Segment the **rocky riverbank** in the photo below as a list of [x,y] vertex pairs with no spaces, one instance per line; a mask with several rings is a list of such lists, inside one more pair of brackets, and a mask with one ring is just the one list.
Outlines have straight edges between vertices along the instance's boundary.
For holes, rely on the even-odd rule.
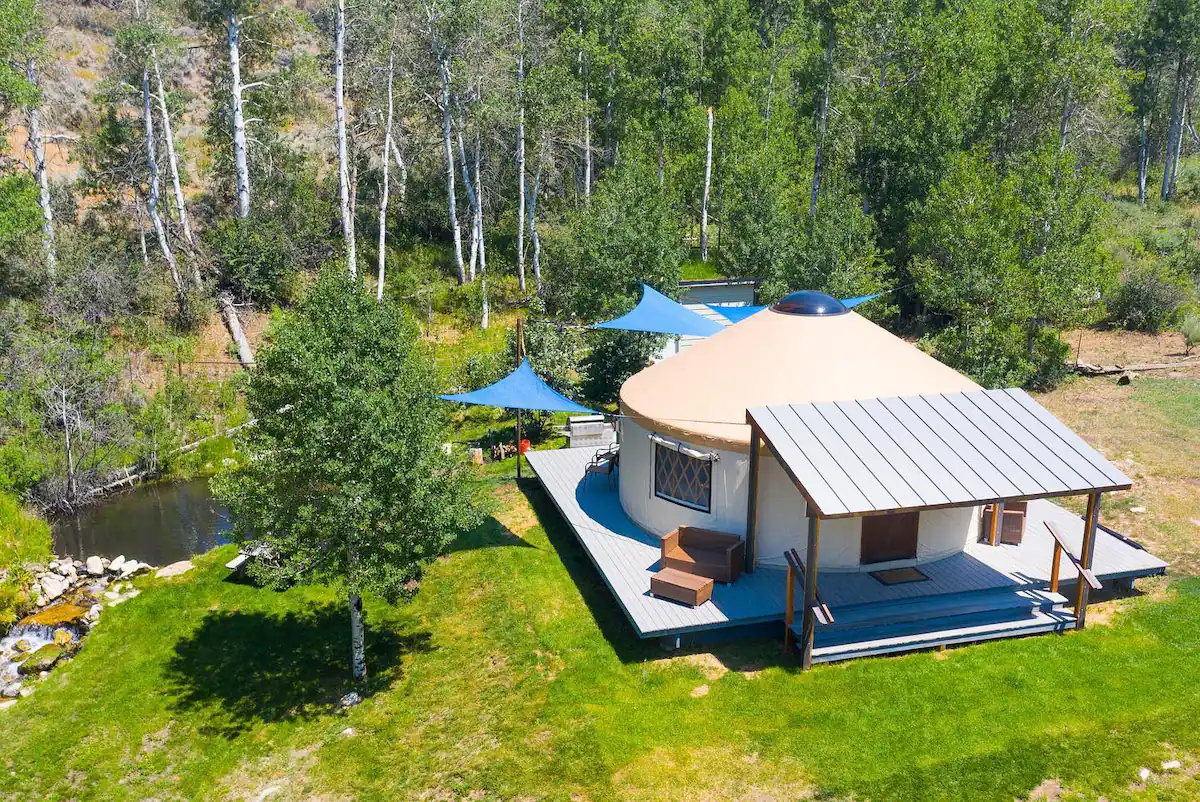
[[[60,558],[43,565],[29,565],[25,568],[34,578],[32,590],[37,611],[18,621],[0,641],[0,709],[10,706],[17,700],[33,693],[35,680],[44,679],[55,666],[72,657],[79,648],[83,639],[99,622],[102,609],[122,603],[140,594],[130,580],[153,569],[149,564],[119,556],[113,559],[91,556],[85,561]],[[174,576],[191,568],[191,563],[178,563],[159,570],[159,576]]]

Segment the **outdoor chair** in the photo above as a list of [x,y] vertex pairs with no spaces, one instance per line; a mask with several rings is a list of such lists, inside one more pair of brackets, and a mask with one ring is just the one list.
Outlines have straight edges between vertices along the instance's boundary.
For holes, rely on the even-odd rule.
[[606,476],[611,488],[619,470],[619,446],[613,445],[598,450],[585,468],[585,482],[590,482],[591,477],[597,475]]
[[744,543],[738,535],[688,526],[681,526],[666,535],[661,542],[661,566],[695,576],[706,577],[722,583],[731,583],[739,577],[744,559]]

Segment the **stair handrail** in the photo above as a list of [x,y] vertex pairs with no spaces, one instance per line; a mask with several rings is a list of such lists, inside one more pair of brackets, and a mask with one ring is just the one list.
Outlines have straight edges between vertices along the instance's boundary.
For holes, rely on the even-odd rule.
[[[805,586],[804,581],[806,574],[805,566],[795,549],[790,549],[784,554],[794,579],[803,592]],[[812,608],[816,619],[820,624],[825,625],[834,623],[834,618],[830,610],[821,597],[819,589],[815,588],[814,593],[815,603]]]
[[1104,586],[1091,570],[1083,565],[1082,560],[1073,553],[1060,532],[1052,522],[1044,521],[1045,525],[1055,542],[1049,588],[1050,592],[1058,592],[1061,558],[1064,553],[1083,579],[1092,590],[1100,591]]

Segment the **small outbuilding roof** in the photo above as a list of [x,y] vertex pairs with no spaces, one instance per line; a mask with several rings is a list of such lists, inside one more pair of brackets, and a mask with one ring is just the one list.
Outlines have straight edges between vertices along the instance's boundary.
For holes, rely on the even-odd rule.
[[769,307],[638,373],[624,383],[620,396],[622,410],[641,426],[695,445],[744,452],[748,451],[749,431],[745,417],[747,408],[769,404],[819,402],[980,389],[973,381],[853,311],[832,315],[788,314]]
[[953,392],[844,401],[759,406],[746,410],[746,421],[756,426],[778,460],[821,517],[833,518],[1128,489],[1132,481],[1020,389]]

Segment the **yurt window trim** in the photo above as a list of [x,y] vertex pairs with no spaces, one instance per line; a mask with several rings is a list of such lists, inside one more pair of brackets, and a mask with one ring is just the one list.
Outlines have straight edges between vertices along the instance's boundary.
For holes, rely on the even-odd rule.
[[[655,444],[652,471],[654,496],[691,509],[711,514],[712,502],[712,463],[720,459],[716,453],[700,451],[652,432],[650,439]],[[707,463],[706,467],[690,466],[689,462]]]

